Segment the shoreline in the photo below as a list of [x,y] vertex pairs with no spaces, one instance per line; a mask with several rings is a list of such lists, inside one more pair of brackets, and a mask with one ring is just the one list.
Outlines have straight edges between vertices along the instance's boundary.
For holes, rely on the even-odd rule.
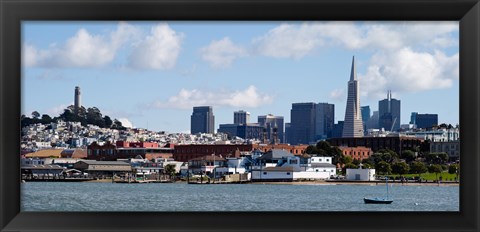
[[[381,185],[385,185],[385,182],[368,182],[342,181],[295,181],[291,182],[252,182],[252,184],[274,184],[297,185],[367,185],[372,186]],[[397,182],[389,182],[389,185],[398,186],[453,186],[458,186],[461,184],[457,183],[452,183],[448,182],[440,183],[430,183],[424,182],[420,183],[416,182],[403,183]]]
[[[335,181],[317,180],[315,181],[303,181],[281,182],[247,182],[242,184],[257,184],[263,185],[267,184],[276,185],[319,185],[368,185],[372,186],[379,185],[383,185],[386,183],[382,181],[374,181],[370,182],[366,181],[358,181],[360,182],[352,181]],[[402,183],[400,182],[389,182],[390,185],[397,186],[436,186],[434,185],[441,186],[459,186],[461,183],[453,182],[442,182],[438,183],[432,182],[421,182],[423,183],[415,182]],[[87,183],[110,183],[114,184],[111,179],[102,179],[98,180],[94,180],[82,181],[80,182]],[[177,181],[173,183],[187,184],[187,181]],[[170,184],[168,183],[150,183],[153,184]]]

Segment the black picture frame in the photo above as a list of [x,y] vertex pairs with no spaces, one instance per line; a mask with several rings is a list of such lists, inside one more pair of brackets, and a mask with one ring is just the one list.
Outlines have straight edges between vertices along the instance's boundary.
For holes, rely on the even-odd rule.
[[[479,125],[480,73],[480,6],[477,0],[278,0],[122,0],[118,1],[102,0],[0,0],[0,132],[0,231],[7,231],[479,231],[479,161],[480,129]],[[461,163],[460,212],[325,212],[293,213],[277,212],[180,212],[176,213],[166,212],[58,213],[20,212],[20,174],[19,170],[21,73],[20,64],[21,38],[21,20],[261,20],[456,20],[460,22],[460,130],[462,159]]]

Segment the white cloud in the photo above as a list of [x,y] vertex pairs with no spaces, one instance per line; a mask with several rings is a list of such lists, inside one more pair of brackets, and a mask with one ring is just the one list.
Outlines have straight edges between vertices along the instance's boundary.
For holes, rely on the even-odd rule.
[[122,124],[122,126],[129,128],[133,128],[133,124],[126,118],[120,118],[116,120],[120,121]]
[[68,39],[65,43],[59,46],[53,43],[48,49],[40,50],[29,44],[24,44],[23,49],[23,65],[27,67],[35,66],[38,67],[99,67],[107,64],[113,61],[118,50],[131,38],[135,35],[137,30],[132,26],[125,23],[119,23],[117,29],[108,35],[95,35],[82,28],[72,37]]
[[424,52],[416,52],[407,47],[393,52],[384,52],[375,54],[372,58],[365,74],[359,74],[360,86],[360,90],[363,96],[372,97],[385,96],[386,90],[390,89],[396,92],[414,92],[446,88],[451,87],[454,80],[459,79],[459,53],[449,56],[437,50],[432,53]]
[[278,58],[291,58],[298,59],[309,53],[317,47],[324,43],[323,42],[322,38],[317,35],[316,31],[311,28],[310,24],[303,24],[301,27],[288,24],[283,24],[266,33],[265,35],[258,37],[253,40],[254,49],[258,54]]
[[235,60],[246,55],[247,53],[245,49],[232,43],[232,42],[228,36],[220,40],[215,40],[211,42],[208,46],[203,47],[200,49],[201,57],[204,61],[208,62],[212,67],[217,69],[220,68],[225,68],[230,66],[234,60]]
[[430,49],[447,47],[457,45],[459,40],[454,39],[452,33],[459,31],[458,22],[375,22],[358,23],[350,22],[307,22],[300,24],[283,24],[272,29],[263,35],[253,39],[252,43],[256,54],[278,58],[290,58],[299,59],[316,51],[321,48],[328,47],[338,47],[349,49],[369,49],[374,51],[387,50],[397,50],[408,46],[412,47],[419,46]]
[[169,69],[174,67],[181,49],[181,43],[184,35],[173,30],[165,22],[152,27],[150,34],[144,39],[135,45],[131,54],[129,57],[129,65],[134,68],[139,69]]
[[159,101],[152,103],[150,107],[159,108],[191,109],[191,107],[201,105],[221,106],[242,107],[248,107],[255,108],[273,102],[273,97],[259,92],[255,86],[252,85],[243,90],[231,91],[223,89],[212,91],[204,91],[196,89],[191,90],[181,89],[179,93],[165,101]]
[[137,69],[169,69],[175,66],[180,51],[183,34],[177,32],[173,30],[165,23],[159,24],[152,27],[150,32],[146,34],[139,28],[123,22],[120,22],[115,30],[107,34],[93,34],[83,28],[78,31],[61,45],[53,44],[47,49],[38,49],[34,46],[30,44],[24,44],[22,54],[23,65],[26,67],[43,67],[47,68],[64,67],[101,67],[110,64],[115,60],[119,50],[127,47],[132,50],[126,61],[120,62],[127,62],[129,67]]
[[331,91],[329,95],[329,98],[334,101],[344,101],[345,99],[345,90],[343,89],[335,89]]

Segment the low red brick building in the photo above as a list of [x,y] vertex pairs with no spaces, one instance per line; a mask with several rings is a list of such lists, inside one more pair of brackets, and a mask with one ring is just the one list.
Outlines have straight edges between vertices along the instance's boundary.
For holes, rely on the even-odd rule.
[[263,152],[269,151],[273,149],[282,149],[288,151],[293,154],[298,155],[304,154],[307,147],[307,145],[298,145],[294,146],[286,144],[274,144],[268,145],[260,144],[218,144],[205,145],[178,145],[174,146],[174,154],[173,156],[176,161],[186,162],[192,159],[199,158],[205,156],[214,154],[218,156],[227,157],[239,157],[240,152],[250,152],[257,149]]
[[118,159],[123,159],[134,158],[138,156],[145,158],[150,160],[156,158],[172,158],[174,149],[169,147],[159,147],[157,143],[135,142],[116,141],[116,145],[108,142],[102,145],[97,144],[99,143],[94,142],[87,147],[87,158],[90,159],[100,161],[114,161]]
[[344,156],[349,156],[353,159],[361,160],[369,158],[373,153],[373,151],[369,148],[360,146],[358,147],[339,147],[339,148],[342,152]]

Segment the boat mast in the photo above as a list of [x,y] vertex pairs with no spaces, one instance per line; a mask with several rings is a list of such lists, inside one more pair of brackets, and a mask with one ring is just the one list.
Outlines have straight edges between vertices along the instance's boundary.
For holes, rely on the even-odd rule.
[[386,183],[387,191],[387,195],[386,199],[390,198],[389,197],[389,193],[388,182],[388,177],[386,177]]

